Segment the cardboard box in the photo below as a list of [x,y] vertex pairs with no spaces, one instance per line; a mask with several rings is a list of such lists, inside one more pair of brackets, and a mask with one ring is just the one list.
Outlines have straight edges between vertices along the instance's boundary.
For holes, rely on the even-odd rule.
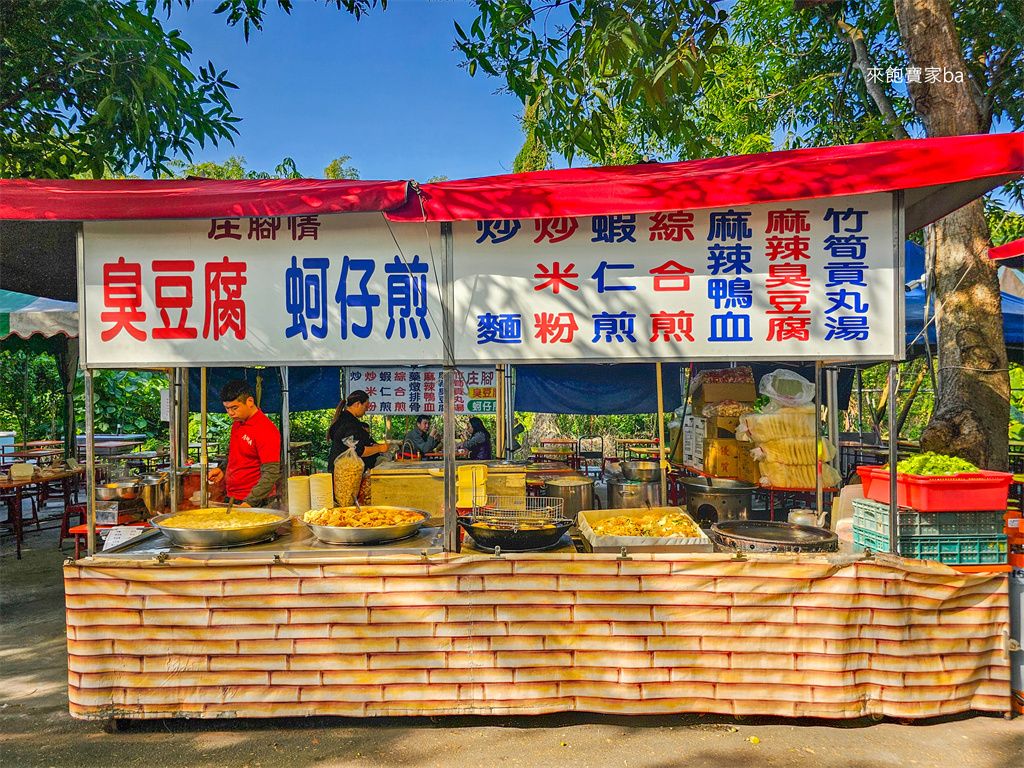
[[739,421],[739,417],[719,416],[714,416],[706,418],[706,438],[735,438],[735,434]]
[[759,474],[757,464],[751,457],[749,452],[751,447],[749,443],[741,443],[735,439],[717,438],[704,438],[703,443],[703,471],[715,477],[732,478],[758,484]]
[[706,432],[706,420],[702,417],[690,415],[684,418],[683,435],[683,464],[692,468],[701,469],[703,462],[703,442]]
[[735,383],[716,383],[706,382],[694,390],[691,395],[692,409],[694,413],[701,413],[706,404],[720,402],[727,400],[733,400],[741,402],[754,402],[758,397],[756,387],[753,382]]

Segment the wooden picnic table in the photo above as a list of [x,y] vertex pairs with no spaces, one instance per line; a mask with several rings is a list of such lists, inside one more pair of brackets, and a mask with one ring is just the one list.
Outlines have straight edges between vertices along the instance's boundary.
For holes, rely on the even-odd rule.
[[16,551],[17,559],[21,559],[21,545],[23,537],[22,505],[24,488],[33,485],[43,485],[50,482],[61,481],[64,498],[65,508],[71,504],[71,493],[72,487],[69,479],[85,472],[85,466],[72,469],[38,471],[30,478],[13,480],[6,474],[0,476],[0,491],[6,491],[13,490],[15,494],[13,514],[9,516],[16,543]]
[[51,449],[35,449],[15,452],[6,454],[5,458],[26,460],[27,459],[41,459],[50,457],[63,455],[63,450]]

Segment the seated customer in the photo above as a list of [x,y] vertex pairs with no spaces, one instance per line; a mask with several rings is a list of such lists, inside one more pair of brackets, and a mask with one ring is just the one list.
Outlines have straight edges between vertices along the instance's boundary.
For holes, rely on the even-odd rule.
[[480,418],[471,416],[465,440],[456,447],[469,451],[468,458],[472,460],[492,460],[491,436]]
[[431,428],[431,417],[427,415],[419,415],[414,426],[404,437],[401,446],[401,453],[416,452],[421,459],[427,453],[434,450],[439,444],[436,429]]

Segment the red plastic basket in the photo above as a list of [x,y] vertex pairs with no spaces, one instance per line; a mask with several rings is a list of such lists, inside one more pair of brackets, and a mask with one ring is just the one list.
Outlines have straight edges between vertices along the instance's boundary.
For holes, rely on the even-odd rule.
[[[922,476],[897,473],[897,505],[924,512],[1001,510],[1006,508],[1009,488],[1013,475],[1009,473],[981,470],[977,473],[966,473],[944,476]],[[881,503],[889,504],[889,470],[875,466],[861,466],[856,469],[862,480],[865,497]]]

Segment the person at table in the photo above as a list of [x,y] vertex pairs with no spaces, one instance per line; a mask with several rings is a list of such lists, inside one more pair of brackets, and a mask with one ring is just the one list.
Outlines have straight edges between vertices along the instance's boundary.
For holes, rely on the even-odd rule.
[[[345,441],[350,438],[354,439],[356,453],[362,458],[364,465],[364,474],[358,497],[359,503],[369,503],[369,474],[365,471],[374,467],[380,455],[388,450],[386,443],[377,443],[372,439],[368,425],[360,420],[368,410],[369,397],[364,390],[356,390],[339,403],[328,431],[331,447],[328,454],[328,471],[333,473],[335,459],[348,449]],[[351,502],[347,500],[343,503],[347,505]]]
[[403,452],[407,452],[410,448],[422,458],[427,454],[435,450],[440,443],[436,429],[431,427],[431,417],[427,415],[419,415],[416,419],[415,425],[405,436],[402,441],[401,448]]
[[492,453],[491,436],[480,418],[474,416],[469,419],[469,426],[466,431],[465,438],[457,447],[468,451],[468,458],[472,460],[492,460]]
[[226,471],[219,467],[212,469],[207,477],[212,484],[224,479],[227,498],[237,506],[248,507],[262,507],[268,505],[274,494],[275,487],[281,476],[281,436],[279,430],[256,405],[250,385],[243,379],[229,381],[221,390],[221,399],[232,422]]

